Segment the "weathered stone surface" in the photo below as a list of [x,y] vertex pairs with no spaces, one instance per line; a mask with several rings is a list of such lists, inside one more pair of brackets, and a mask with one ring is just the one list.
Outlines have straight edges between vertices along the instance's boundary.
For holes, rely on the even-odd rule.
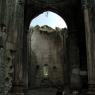
[[87,0],[89,1],[85,1],[83,5],[84,11],[84,16],[85,28],[86,32],[85,30],[86,39],[86,43],[87,53],[87,57],[88,71],[88,95],[94,95],[95,93],[95,73],[94,75],[95,69],[95,64],[94,60],[95,58],[94,53],[95,49],[94,51],[95,48],[94,45],[93,41],[94,43],[94,37],[95,25],[94,27],[95,24],[92,22],[95,21],[95,17],[93,17],[95,13],[95,7],[92,6],[95,5],[95,4],[94,0]]
[[[47,26],[37,27],[39,26],[32,28],[31,35],[32,33],[31,38],[31,63],[29,63],[29,70],[30,68],[29,73],[30,73],[29,78],[29,83],[31,86],[32,88],[33,86],[40,87],[41,85],[45,86],[43,85],[50,86],[62,86],[63,83],[64,85],[64,75],[63,68],[64,64],[63,59],[64,61],[63,53],[64,53],[63,49],[64,45],[63,36],[64,38],[64,33],[63,34],[62,36],[62,32],[64,32],[66,31],[60,29],[60,31],[55,30]],[[48,75],[46,76],[47,78],[46,83],[44,79],[45,79],[44,72],[45,71],[43,71],[46,64],[47,68],[48,71],[47,72]],[[35,84],[34,82],[35,80]]]
[[[87,15],[83,16],[83,14],[84,8],[81,8],[82,4],[81,4],[80,0],[48,0],[48,2],[43,0],[0,0],[0,92],[1,91],[0,95],[4,95],[10,88],[12,84],[11,83],[12,77],[9,76],[13,73],[12,65],[14,64],[15,71],[14,76],[14,93],[20,92],[22,94],[21,92],[23,85],[22,81],[24,81],[24,84],[27,85],[27,89],[28,87],[28,59],[26,55],[31,56],[27,54],[27,32],[26,32],[29,26],[30,21],[35,17],[44,11],[50,10],[57,13],[64,18],[67,23],[70,35],[68,35],[69,40],[68,46],[67,43],[67,39],[66,42],[66,53],[65,51],[66,58],[65,62],[68,63],[63,66],[69,66],[69,67],[68,71],[66,68],[67,74],[63,74],[67,79],[66,84],[66,88],[69,89],[71,85],[71,84],[76,88],[78,82],[78,85],[80,81],[79,74],[82,80],[85,76],[86,80],[88,75],[88,83],[89,87],[88,92],[90,92],[89,95],[93,94],[94,95],[95,93],[95,73],[94,75],[95,69],[95,20],[95,0],[83,0],[83,2],[87,1],[87,5],[88,9],[84,11],[87,12],[87,10],[89,15]],[[43,30],[41,27],[40,31],[44,31],[46,32],[42,35],[49,35],[53,34],[54,29],[53,31],[50,27],[51,33],[47,32],[47,28]],[[4,32],[1,28],[2,24],[3,25],[5,26]],[[90,29],[89,33],[85,30],[89,28],[91,28]],[[84,44],[89,45],[87,49]],[[85,40],[85,36],[88,35],[86,41]],[[45,52],[47,47],[41,47],[45,49]],[[86,23],[84,23],[84,19],[86,19]],[[84,28],[85,25],[88,25],[85,29]],[[73,33],[73,29],[77,31]],[[77,93],[73,90],[73,94]],[[88,54],[88,50],[90,50],[89,55]],[[88,59],[89,58],[92,60],[88,61]],[[46,63],[43,59],[42,62]],[[21,90],[19,92],[19,86]],[[84,73],[84,71],[89,73]],[[6,79],[7,76],[9,80]],[[73,85],[75,82],[76,86],[74,85]],[[47,37],[45,38],[42,39],[47,39]],[[87,21],[91,21],[88,23]],[[59,29],[56,31],[60,31]],[[7,31],[6,33],[5,31],[6,29]],[[86,31],[86,33],[82,32]],[[81,79],[81,83],[83,82]],[[51,39],[50,44],[52,41]],[[39,68],[39,66],[36,67]],[[59,44],[54,44],[57,45]]]
[[13,73],[13,66],[12,68],[13,62],[12,64],[13,58],[12,59],[13,55],[9,54],[12,52],[10,50],[12,49],[8,48],[8,50],[6,46],[7,40],[7,34],[6,27],[4,26],[0,26],[0,36],[1,40],[0,49],[0,76],[1,74],[0,79],[1,79],[0,82],[0,87],[1,85],[0,89],[0,93],[2,93],[2,95],[3,95],[7,94],[10,89],[12,87],[12,83],[13,75],[12,77]]

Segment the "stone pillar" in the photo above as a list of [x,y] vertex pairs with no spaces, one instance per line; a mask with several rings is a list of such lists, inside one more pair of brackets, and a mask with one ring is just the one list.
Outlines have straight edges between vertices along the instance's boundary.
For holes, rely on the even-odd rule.
[[27,29],[25,25],[24,29],[23,40],[23,64],[24,62],[23,67],[24,71],[23,72],[24,83],[25,85],[24,90],[25,94],[28,93],[29,87],[29,71],[30,73],[29,68],[30,65],[28,64],[31,64],[31,34],[32,36],[31,29],[30,31],[28,26]]
[[66,92],[66,95],[70,94],[70,90],[69,92],[70,88],[70,66],[68,58],[69,54],[69,50],[68,52],[69,48],[68,46],[69,44],[68,31],[68,30],[63,31],[65,32],[61,31],[64,33],[63,36],[64,40],[63,38],[63,46],[64,44],[63,48],[64,52],[63,50],[64,54],[63,52],[64,62],[63,60],[64,66],[63,64],[64,76],[63,74],[64,78],[64,92]]
[[75,29],[74,30],[72,29],[70,30],[68,30],[68,37],[66,41],[66,57],[67,55],[66,60],[66,65],[65,63],[66,66],[64,67],[67,67],[67,73],[66,71],[67,76],[66,74],[67,81],[65,78],[66,83],[65,81],[66,89],[65,87],[66,91],[66,95],[71,95],[71,92],[72,94],[75,90],[76,91],[80,90],[80,85],[81,87],[80,82],[80,71],[79,66],[80,68],[79,54],[78,39],[77,34],[79,31]]
[[5,65],[6,67],[5,62],[5,58],[6,60],[5,56],[6,50],[5,49],[6,35],[5,31],[3,31],[3,27],[6,27],[1,24],[0,27],[0,93],[1,95],[5,95],[5,88],[6,90],[5,85],[5,75],[6,72],[5,69],[6,71],[5,67],[6,69]]
[[[12,73],[12,68],[11,63],[12,65],[12,56],[10,52],[11,51],[7,49],[7,39],[8,41],[7,37],[8,39],[7,23],[7,10],[6,12],[7,8],[7,4],[6,0],[0,0],[0,95],[6,95],[10,89],[12,85],[11,78],[12,80],[12,76],[11,76],[13,72]],[[9,67],[11,66],[11,68]]]
[[81,85],[80,82],[80,60],[79,53],[78,38],[78,34],[77,34],[79,31],[75,29],[76,30],[73,30],[69,31],[68,36],[68,53],[69,53],[68,57],[69,61],[68,59],[69,70],[70,82],[70,87],[71,91],[80,90]]
[[30,40],[30,33],[28,33],[29,31],[29,29],[24,26],[23,40],[23,68],[24,72],[23,70],[23,75],[24,87],[25,85],[24,89],[25,93],[27,92],[28,88],[28,78],[29,68],[28,68],[30,63],[29,59],[30,59],[29,53],[30,55],[30,49],[29,45],[31,45]]
[[6,95],[11,88],[12,86],[13,72],[13,63],[12,65],[13,57],[14,57],[13,54],[13,47],[12,49],[11,44],[8,44],[7,41],[8,36],[7,33],[6,26],[4,25],[0,25],[0,94],[2,95]]
[[[14,61],[13,60],[14,64],[14,75],[13,86],[11,90],[12,95],[23,95],[24,94],[23,89],[24,85],[23,80],[23,52],[22,54],[23,50],[23,39],[24,25],[24,0],[15,0],[15,10],[14,17],[14,21],[13,34],[11,31],[12,35],[11,33],[10,36],[9,40],[12,42],[13,42],[16,49]],[[13,40],[14,41],[12,41],[12,37],[14,37]]]
[[93,28],[91,24],[91,22],[90,15],[91,17],[89,2],[86,0],[82,0],[82,4],[84,16],[85,28],[86,43],[87,55],[87,63],[88,67],[87,65],[88,69],[88,89],[89,87],[88,92],[87,94],[90,95],[95,95],[95,63],[93,59],[94,55],[93,54],[94,50],[93,45],[94,44],[93,41],[92,28]]

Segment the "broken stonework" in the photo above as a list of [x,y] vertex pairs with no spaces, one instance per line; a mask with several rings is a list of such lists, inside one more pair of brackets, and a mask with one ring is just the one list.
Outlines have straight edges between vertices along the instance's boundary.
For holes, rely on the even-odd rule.
[[57,29],[53,29],[50,27],[45,25],[41,27],[37,26],[31,29],[32,30],[31,33],[31,47],[30,45],[31,49],[30,51],[31,53],[31,63],[29,63],[29,81],[30,87],[38,87],[43,86],[41,87],[46,86],[62,86],[64,83],[64,73],[63,75],[64,71],[63,69],[64,65],[64,56],[63,58],[64,50],[63,52],[64,44],[64,33],[67,32],[63,30],[65,29],[61,29],[55,28]]
[[12,86],[13,72],[13,63],[12,65],[13,57],[13,53],[12,52],[13,48],[8,48],[8,43],[7,45],[8,41],[7,43],[7,37],[6,26],[4,25],[5,26],[0,26],[0,95],[6,95]]

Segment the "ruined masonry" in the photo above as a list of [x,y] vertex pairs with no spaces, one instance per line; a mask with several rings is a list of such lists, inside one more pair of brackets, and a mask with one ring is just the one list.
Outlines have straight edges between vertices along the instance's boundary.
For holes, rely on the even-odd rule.
[[[0,95],[39,95],[37,94],[44,95],[55,95],[60,92],[61,93],[65,93],[65,95],[95,95],[95,0],[0,0]],[[39,26],[33,27],[29,29],[30,22],[37,16],[43,12],[47,12],[45,11],[51,11],[57,14],[63,18],[67,24],[68,28],[69,29],[58,29],[60,28],[53,29],[46,25],[41,27]]]

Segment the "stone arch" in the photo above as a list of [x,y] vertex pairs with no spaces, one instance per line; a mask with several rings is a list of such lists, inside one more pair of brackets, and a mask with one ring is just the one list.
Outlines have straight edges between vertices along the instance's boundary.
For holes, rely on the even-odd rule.
[[[57,12],[56,13],[50,9],[50,10],[46,10],[45,12],[48,11],[55,13],[56,14],[59,15],[59,14],[57,14]],[[28,33],[28,41],[30,36],[31,36],[31,33]],[[63,35],[62,36],[68,33],[63,33]],[[67,32],[67,30],[65,31],[65,30],[62,31]],[[64,20],[62,17],[61,18]],[[57,30],[55,29],[55,31]],[[36,31],[38,31],[37,29]],[[42,12],[43,13],[44,11]],[[35,17],[33,18],[34,19]],[[65,39],[67,39],[65,38]],[[64,67],[64,68],[66,68]],[[51,10],[51,11],[50,10]],[[41,13],[40,13],[41,14]],[[39,14],[38,14],[39,15]],[[33,54],[34,55],[34,54]],[[64,59],[64,58],[63,58]],[[30,60],[29,60],[30,61]],[[55,68],[56,68],[56,67]],[[63,68],[62,68],[63,69]],[[30,84],[30,83],[29,83]],[[57,87],[56,88],[57,88]]]
[[[77,63],[77,60],[80,60],[79,63],[82,66],[88,63],[88,84],[89,88],[88,91],[91,95],[91,92],[95,93],[95,90],[93,92],[93,89],[95,89],[95,75],[94,73],[95,71],[95,40],[94,42],[95,35],[94,30],[95,32],[94,15],[95,11],[94,4],[95,6],[94,0],[1,0],[0,3],[0,25],[4,24],[7,26],[8,34],[8,43],[9,49],[12,49],[15,54],[14,61],[16,62],[13,62],[15,70],[14,76],[15,76],[14,80],[13,81],[13,87],[15,93],[22,93],[19,91],[23,91],[22,88],[22,87],[26,87],[27,83],[27,68],[28,70],[27,63],[27,33],[30,20],[32,19],[40,13],[46,10],[49,10],[54,11],[62,17],[64,16],[64,20],[65,20],[69,27],[68,37],[67,44],[67,49],[66,54],[67,52],[67,58],[69,58],[69,61],[66,60],[68,64]],[[22,85],[21,81],[24,81],[25,86]],[[69,83],[67,82],[71,80],[67,80],[66,84],[70,84],[70,81]],[[73,50],[77,51],[72,55],[73,51],[72,53]],[[67,75],[70,75],[72,73],[68,72]],[[70,79],[72,77],[68,76],[68,78],[66,79]],[[72,61],[72,58],[76,59]],[[15,45],[16,47],[16,49],[14,49]],[[25,70],[22,70],[22,66],[23,68]],[[81,69],[85,67],[80,67]],[[25,77],[25,80],[22,78]],[[0,80],[0,84],[2,83]],[[3,10],[1,9],[6,8]],[[68,69],[72,70],[71,68]],[[12,45],[13,48],[11,48]],[[75,70],[76,72],[75,68],[73,71]],[[17,89],[21,88],[20,89],[20,90]],[[21,73],[23,72],[24,74]],[[90,93],[89,91],[90,89]]]
[[[64,65],[68,65],[74,63],[74,64],[78,63],[78,65],[75,65],[76,68],[79,67],[80,63],[80,61],[79,63],[80,57],[79,52],[82,52],[78,46],[80,46],[81,42],[79,40],[81,36],[82,32],[84,33],[84,28],[83,19],[83,15],[81,9],[81,4],[80,0],[70,0],[60,1],[61,2],[56,4],[49,1],[50,3],[36,2],[34,2],[38,0],[25,0],[25,4],[23,7],[23,0],[19,3],[18,3],[16,7],[18,9],[15,9],[17,14],[15,20],[15,21],[20,21],[19,22],[19,24],[16,22],[15,23],[14,27],[16,28],[14,29],[18,35],[17,38],[19,39],[16,45],[20,47],[17,49],[17,53],[16,58],[17,56],[17,61],[15,63],[16,68],[15,70],[21,71],[20,76],[23,82],[24,81],[25,88],[28,88],[28,75],[27,71],[28,67],[28,63],[27,60],[28,60],[27,56],[27,52],[28,48],[26,42],[27,44],[27,38],[28,30],[31,19],[35,18],[37,15],[45,11],[47,11],[49,10],[54,12],[61,16],[64,19],[68,26],[68,36],[67,43],[66,60],[65,60],[67,64]],[[66,78],[65,84],[67,87],[71,86],[71,79],[70,72],[71,71],[74,70],[70,67],[66,70],[67,72],[67,74],[65,74]],[[18,73],[17,72],[15,77],[17,81],[15,87],[19,88],[20,83],[18,83],[19,79]],[[72,52],[75,48],[76,51],[73,56],[72,53]],[[83,35],[82,40],[85,35],[86,34],[84,34]],[[84,47],[83,45],[84,49],[82,50],[85,50],[85,45]],[[67,58],[67,56],[69,58],[69,62]],[[76,58],[76,59],[72,61],[72,59]],[[17,65],[16,63],[18,63],[18,67]],[[69,69],[71,70],[69,71],[68,71]],[[23,72],[22,70],[23,67]],[[23,20],[24,18],[24,22]],[[83,43],[85,43],[84,41]],[[23,54],[22,52],[23,50]],[[16,88],[15,89],[16,91]]]
[[[45,11],[51,10],[50,11],[54,12],[59,15],[66,21],[68,28],[69,32],[68,30],[67,48],[67,52],[66,52],[69,59],[69,62],[68,59],[65,60],[68,65],[71,64],[73,66],[69,68],[71,71],[72,72],[77,70],[79,75],[78,67],[79,68],[80,68],[81,62],[84,61],[85,65],[86,63],[86,58],[85,60],[86,54],[86,48],[85,43],[86,45],[85,39],[85,35],[84,30],[85,32],[84,25],[84,20],[82,11],[81,6],[81,2],[79,1],[74,1],[76,0],[71,1],[67,0],[69,1],[64,1],[57,4],[48,3],[48,5],[46,2],[46,4],[39,1],[40,2],[31,1],[33,2],[27,1],[26,0],[25,11],[25,23],[24,21],[25,28],[25,32],[27,29],[28,30],[31,19],[33,19],[38,15]],[[66,77],[66,85],[67,85],[71,84],[71,87],[73,86],[74,79],[72,83],[71,82],[71,80],[74,78],[72,73],[72,76],[70,76],[71,73],[70,74],[70,70],[69,72],[67,68],[68,75],[69,75],[68,77],[66,74],[65,76],[69,78],[67,79]],[[83,51],[85,51],[83,56],[83,60],[81,60],[80,56],[82,55],[82,50]],[[26,34],[27,34],[26,31],[24,34],[25,39],[27,39]],[[74,51],[75,50],[74,56],[73,54],[72,56],[72,51]],[[81,46],[81,43],[84,44],[85,45]],[[72,60],[72,58],[77,58],[74,60]],[[78,85],[75,85],[75,89],[76,87]],[[23,57],[26,58],[26,55]],[[76,79],[79,77],[78,75]],[[75,66],[74,68],[73,65],[75,65]],[[77,62],[77,65],[74,64],[76,64]],[[81,38],[81,42],[80,40]],[[83,43],[82,42],[83,39]],[[42,7],[43,6],[45,7]],[[59,6],[61,7],[58,7]],[[80,79],[79,80],[80,82]]]
[[[30,0],[26,1],[26,3],[25,8],[26,6],[25,13],[25,26],[27,26],[28,27],[30,23],[30,21],[40,14],[45,11],[49,11],[48,10],[53,12],[57,14],[63,18],[67,24],[69,28],[75,21],[75,17],[74,19],[75,15],[77,16],[79,15],[77,15],[73,12],[77,11],[76,12],[78,11],[79,12],[81,7],[81,5],[77,4],[82,2],[76,1],[78,2],[74,1],[73,2],[71,1],[61,1],[61,2],[57,4],[52,4],[49,0],[49,3],[42,3],[39,1],[35,2],[37,1],[31,1]],[[61,8],[59,7],[57,6],[61,6]],[[80,15],[78,16],[82,15],[79,13]],[[54,2],[56,2],[55,0]],[[28,4],[29,3],[31,4]],[[42,7],[43,6],[45,7]]]

